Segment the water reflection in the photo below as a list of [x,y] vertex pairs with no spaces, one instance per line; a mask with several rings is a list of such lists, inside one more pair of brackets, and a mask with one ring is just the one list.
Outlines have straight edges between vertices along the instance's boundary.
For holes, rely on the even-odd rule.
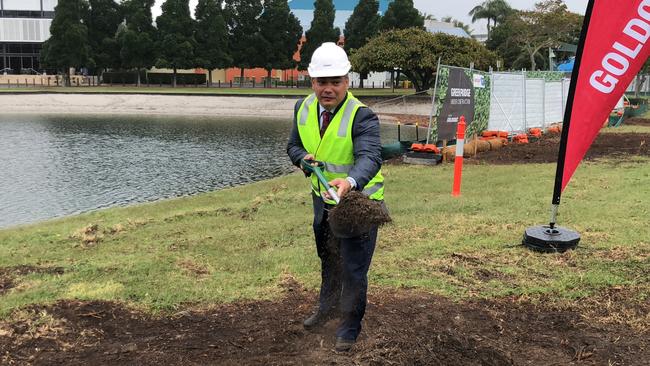
[[0,227],[30,222],[112,206],[191,194],[260,180],[288,173],[293,169],[285,153],[286,140],[291,126],[291,121],[270,119],[254,120],[226,118],[130,117],[28,116],[1,116],[0,122]]

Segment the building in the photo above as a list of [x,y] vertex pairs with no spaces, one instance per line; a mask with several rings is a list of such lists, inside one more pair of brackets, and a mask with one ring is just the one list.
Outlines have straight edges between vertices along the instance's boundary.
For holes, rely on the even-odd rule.
[[39,55],[43,44],[50,36],[50,27],[58,0],[0,0],[0,63],[0,68],[3,74],[30,74],[41,70]]
[[452,23],[433,20],[426,20],[424,25],[427,31],[431,33],[443,33],[454,36],[466,38],[470,38],[470,36],[464,29],[457,27]]

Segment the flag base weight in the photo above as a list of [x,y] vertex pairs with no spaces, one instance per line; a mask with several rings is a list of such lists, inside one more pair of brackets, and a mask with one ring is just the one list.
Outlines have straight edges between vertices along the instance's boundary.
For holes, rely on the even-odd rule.
[[580,239],[580,235],[575,231],[563,227],[557,226],[552,229],[547,225],[528,227],[524,234],[522,244],[532,250],[547,253],[561,253],[567,250],[576,248]]

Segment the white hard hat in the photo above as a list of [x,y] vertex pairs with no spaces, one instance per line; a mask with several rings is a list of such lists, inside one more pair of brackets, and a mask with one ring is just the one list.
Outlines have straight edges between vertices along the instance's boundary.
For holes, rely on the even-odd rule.
[[335,77],[347,75],[351,68],[351,66],[346,53],[343,49],[332,42],[326,42],[316,49],[313,54],[308,69],[309,76],[313,78],[324,77]]

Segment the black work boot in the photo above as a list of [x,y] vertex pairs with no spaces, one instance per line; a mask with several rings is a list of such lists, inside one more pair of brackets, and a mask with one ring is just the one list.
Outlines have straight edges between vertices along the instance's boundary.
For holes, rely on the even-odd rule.
[[338,352],[346,352],[350,350],[355,343],[355,340],[351,339],[345,339],[337,336],[335,346],[335,350]]
[[303,325],[306,330],[312,330],[322,326],[328,321],[333,318],[333,312],[324,313],[319,310],[304,320]]

